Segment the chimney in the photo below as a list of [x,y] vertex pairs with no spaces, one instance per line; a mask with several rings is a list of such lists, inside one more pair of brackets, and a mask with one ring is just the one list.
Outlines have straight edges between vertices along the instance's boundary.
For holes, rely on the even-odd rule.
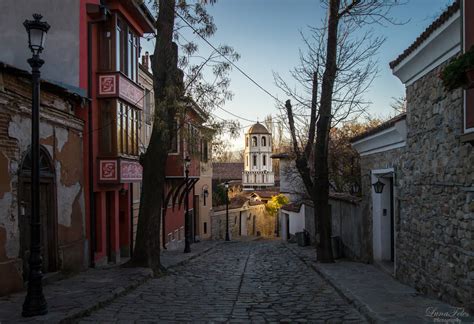
[[147,51],[146,50],[145,55],[142,55],[142,64],[146,69],[148,72],[149,68],[149,52]]

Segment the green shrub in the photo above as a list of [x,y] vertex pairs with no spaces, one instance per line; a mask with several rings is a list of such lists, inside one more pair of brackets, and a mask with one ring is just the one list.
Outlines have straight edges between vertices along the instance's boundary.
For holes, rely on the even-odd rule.
[[465,72],[471,69],[474,69],[474,46],[468,51],[461,55],[448,64],[441,73],[441,77],[444,86],[448,91],[452,91],[458,88],[463,88],[467,86],[469,82]]

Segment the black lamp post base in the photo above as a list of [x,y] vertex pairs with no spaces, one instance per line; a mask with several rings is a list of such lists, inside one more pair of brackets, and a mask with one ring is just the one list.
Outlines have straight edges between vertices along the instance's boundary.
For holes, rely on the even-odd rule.
[[33,296],[27,295],[24,302],[23,306],[22,315],[24,317],[31,317],[40,315],[44,315],[48,313],[48,310],[47,303],[42,293],[41,294],[37,296]]

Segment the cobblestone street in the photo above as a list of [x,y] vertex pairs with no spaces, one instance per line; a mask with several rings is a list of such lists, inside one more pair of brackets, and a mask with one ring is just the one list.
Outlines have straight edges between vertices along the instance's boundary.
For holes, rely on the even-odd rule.
[[279,321],[288,322],[300,321],[365,322],[364,318],[313,270],[301,261],[280,241],[255,241],[253,242],[232,242],[218,245],[210,252],[170,271],[166,276],[151,280],[127,295],[118,299],[111,304],[85,318],[80,322],[129,321],[219,322],[224,321],[247,322]]

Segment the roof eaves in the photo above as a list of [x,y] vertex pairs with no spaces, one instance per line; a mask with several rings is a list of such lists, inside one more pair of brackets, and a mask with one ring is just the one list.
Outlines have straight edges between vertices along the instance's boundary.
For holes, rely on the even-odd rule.
[[430,35],[442,25],[457,12],[460,8],[460,0],[455,0],[441,15],[426,28],[424,32],[417,37],[417,39],[394,60],[389,63],[390,68],[393,69],[397,66],[406,58],[420,46]]
[[349,140],[350,143],[354,143],[365,138],[380,132],[393,126],[398,122],[401,120],[406,119],[406,113],[402,113],[383,123],[375,127],[368,130],[363,133],[353,137]]

